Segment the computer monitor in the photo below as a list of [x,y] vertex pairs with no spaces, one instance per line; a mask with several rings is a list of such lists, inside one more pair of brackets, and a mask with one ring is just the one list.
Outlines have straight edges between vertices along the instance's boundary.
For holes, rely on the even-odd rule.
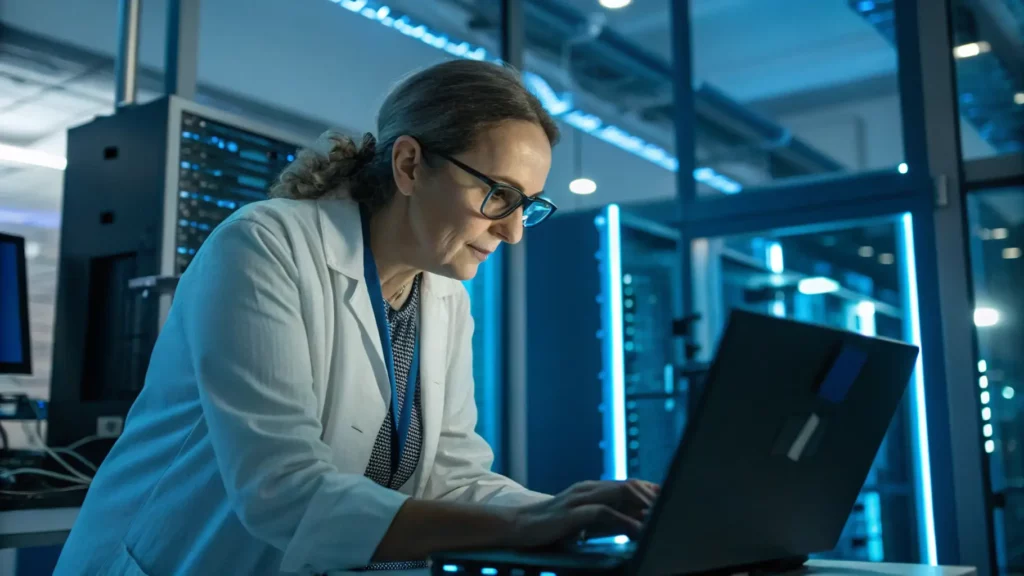
[[26,263],[24,238],[0,233],[0,374],[31,374],[31,348],[30,344]]

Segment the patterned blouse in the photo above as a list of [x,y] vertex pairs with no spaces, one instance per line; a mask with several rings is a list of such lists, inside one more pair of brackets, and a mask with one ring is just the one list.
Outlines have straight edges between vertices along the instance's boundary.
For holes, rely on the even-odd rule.
[[[392,477],[391,468],[392,446],[397,447],[397,442],[393,442],[393,411],[389,409],[376,438],[365,476],[384,487],[399,491],[410,479],[418,466],[422,448],[421,387],[417,381],[408,434],[397,472]],[[399,414],[406,400],[406,393],[418,328],[421,274],[413,280],[411,291],[404,305],[398,310],[393,309],[388,302],[384,303],[390,327]],[[398,563],[377,563],[369,565],[366,570],[395,570],[421,568],[426,564],[422,562],[402,562]]]

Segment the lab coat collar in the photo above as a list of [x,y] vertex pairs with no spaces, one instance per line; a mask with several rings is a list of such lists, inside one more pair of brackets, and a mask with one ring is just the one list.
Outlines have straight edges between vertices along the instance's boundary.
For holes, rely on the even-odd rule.
[[[349,199],[317,200],[323,247],[328,267],[350,279],[350,288],[342,290],[344,303],[356,317],[364,334],[373,347],[372,362],[377,387],[385,407],[389,407],[391,398],[390,384],[373,310],[363,271],[363,246],[361,220],[357,203]],[[462,287],[458,281],[424,272],[420,316],[420,380],[425,438],[423,447],[424,453],[430,459],[437,446],[440,419],[443,411],[447,349],[448,318],[452,308],[446,297]]]
[[[317,200],[323,247],[327,264],[330,268],[360,283],[364,278],[362,227],[358,204],[349,198],[331,198]],[[424,295],[440,298],[453,294],[458,289],[459,281],[428,273],[424,273],[422,288]]]

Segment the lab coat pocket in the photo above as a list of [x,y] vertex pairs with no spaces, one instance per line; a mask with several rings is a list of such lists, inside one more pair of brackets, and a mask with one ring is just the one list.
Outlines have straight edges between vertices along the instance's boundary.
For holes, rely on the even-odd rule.
[[124,542],[121,542],[117,551],[113,557],[107,564],[104,569],[100,572],[100,576],[151,576],[141,568],[131,554]]

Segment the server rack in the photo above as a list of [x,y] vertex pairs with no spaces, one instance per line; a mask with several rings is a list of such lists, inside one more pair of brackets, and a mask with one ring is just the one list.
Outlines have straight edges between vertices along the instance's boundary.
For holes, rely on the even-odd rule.
[[301,140],[283,132],[170,95],[147,104],[122,108],[113,116],[101,117],[69,131],[61,232],[61,258],[58,283],[48,443],[61,446],[87,436],[117,437],[129,407],[142,387],[152,348],[167,314],[176,281],[213,228],[241,206],[265,198],[270,183],[295,156]]
[[639,477],[661,482],[686,422],[689,386],[682,367],[682,344],[672,333],[681,305],[678,241],[675,231],[631,214],[631,210],[614,205],[602,209],[556,216],[549,223],[531,230],[527,245],[528,319],[528,482],[531,488],[557,493],[574,482],[596,478]]

